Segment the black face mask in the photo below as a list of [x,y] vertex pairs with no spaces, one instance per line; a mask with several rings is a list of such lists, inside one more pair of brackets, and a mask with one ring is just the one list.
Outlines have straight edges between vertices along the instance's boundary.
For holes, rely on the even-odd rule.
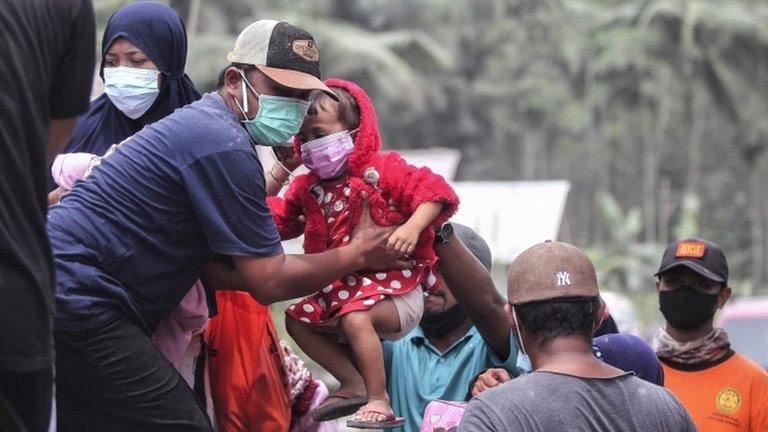
[[703,324],[713,318],[719,294],[707,294],[699,292],[686,285],[672,291],[661,291],[659,294],[660,310],[668,323],[676,329],[687,330],[695,329]]
[[455,306],[445,311],[436,314],[424,315],[420,322],[420,326],[428,338],[435,337],[440,338],[445,336],[467,321],[469,317],[457,303]]

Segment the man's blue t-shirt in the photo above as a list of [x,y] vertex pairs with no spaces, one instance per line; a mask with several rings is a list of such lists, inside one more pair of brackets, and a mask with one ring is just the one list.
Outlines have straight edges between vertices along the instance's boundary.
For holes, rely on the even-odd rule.
[[158,322],[166,317],[190,289],[213,254],[262,257],[282,253],[279,236],[268,208],[262,167],[247,133],[218,93],[208,93],[200,100],[176,111],[162,120],[149,126],[124,142],[114,154],[104,159],[86,181],[78,183],[50,212],[47,228],[54,254],[56,271],[56,300],[55,329],[72,331],[92,328],[118,313],[126,314],[148,333],[153,332]]

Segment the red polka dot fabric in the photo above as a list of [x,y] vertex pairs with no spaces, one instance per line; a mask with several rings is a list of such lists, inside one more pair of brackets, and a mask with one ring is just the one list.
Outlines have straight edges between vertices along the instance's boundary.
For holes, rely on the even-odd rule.
[[[290,317],[303,322],[317,324],[326,324],[334,321],[344,314],[354,311],[368,310],[376,304],[389,296],[403,295],[414,289],[431,290],[439,283],[429,264],[417,262],[413,269],[372,272],[358,272],[348,275],[324,288],[320,291],[290,306],[286,312]],[[336,182],[327,182],[313,187],[312,192],[317,198],[329,228],[329,250],[347,244],[350,240],[350,234],[347,202],[350,191],[344,179]]]

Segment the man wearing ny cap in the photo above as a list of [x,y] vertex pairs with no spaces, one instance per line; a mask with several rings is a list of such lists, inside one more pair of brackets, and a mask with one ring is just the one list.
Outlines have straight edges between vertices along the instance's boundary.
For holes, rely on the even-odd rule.
[[696,431],[695,426],[685,410],[669,391],[624,372],[597,359],[592,350],[592,332],[599,324],[601,306],[594,267],[585,254],[573,245],[549,241],[534,246],[525,251],[511,264],[508,274],[508,303],[505,307],[508,324],[518,336],[521,348],[531,359],[533,372],[486,391],[470,401],[466,413],[459,426],[459,431],[522,431],[543,432],[564,430],[571,431],[610,431],[665,432]]
[[725,329],[713,327],[714,313],[726,304],[733,293],[728,284],[728,265],[723,251],[718,245],[706,240],[693,238],[672,243],[665,250],[657,276],[657,289],[661,311],[667,324],[658,331],[653,340],[653,346],[664,367],[666,385],[680,400],[690,413],[700,430],[710,432],[747,432],[768,431],[768,373],[756,364],[732,350]]
[[[244,29],[234,45],[220,88],[127,139],[83,182],[78,184],[50,213],[47,229],[53,249],[56,271],[56,310],[54,322],[60,431],[211,431],[210,423],[188,386],[147,337],[179,302],[202,272],[213,286],[244,286],[262,304],[306,295],[351,272],[365,268],[403,268],[408,265],[386,254],[383,247],[391,229],[379,228],[363,217],[348,246],[313,255],[285,255],[265,198],[264,174],[253,145],[279,145],[298,131],[307,108],[306,100],[312,90],[330,91],[320,80],[318,51],[310,33],[284,22],[261,20]],[[235,270],[207,263],[214,254],[230,256]]]

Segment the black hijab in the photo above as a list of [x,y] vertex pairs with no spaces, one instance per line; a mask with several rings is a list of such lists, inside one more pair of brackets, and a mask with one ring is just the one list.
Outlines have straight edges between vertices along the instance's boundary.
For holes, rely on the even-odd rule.
[[89,111],[79,119],[74,132],[64,152],[82,152],[103,155],[112,144],[116,144],[131,136],[147,125],[166,117],[178,108],[200,99],[201,95],[184,71],[187,53],[187,40],[185,27],[179,15],[171,8],[161,3],[147,1],[129,4],[116,12],[108,22],[102,42],[102,63],[100,73],[103,80],[103,64],[105,55],[114,41],[121,37],[125,38],[143,52],[158,68],[162,74],[162,82],[159,94],[152,106],[142,116],[135,120],[128,117],[113,105],[105,93],[93,101]]

